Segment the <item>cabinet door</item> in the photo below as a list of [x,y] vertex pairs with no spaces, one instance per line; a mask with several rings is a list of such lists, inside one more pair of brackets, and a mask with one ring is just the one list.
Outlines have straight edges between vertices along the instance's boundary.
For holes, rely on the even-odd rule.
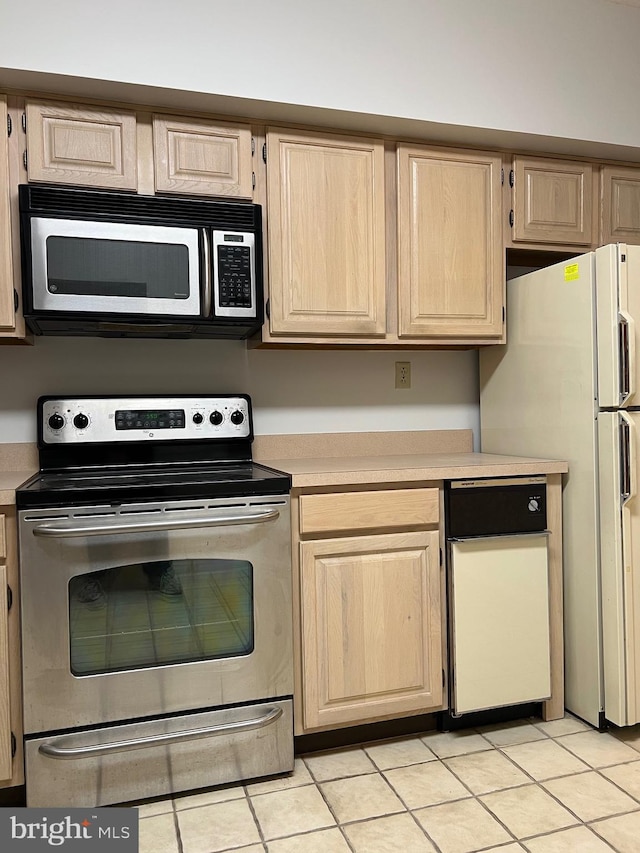
[[218,195],[251,199],[253,191],[252,174],[251,129],[249,125],[236,125],[224,122],[215,122],[162,115],[153,115],[153,124],[155,187],[157,191],[209,195]]
[[548,699],[551,693],[549,613],[548,551],[546,533],[482,537],[453,542],[451,546],[451,650],[453,658],[453,711],[458,714]]
[[321,336],[385,335],[385,251],[384,146],[380,140],[313,134],[292,134],[283,130],[269,129],[267,135],[267,175],[270,309],[270,334]]
[[89,106],[43,101],[26,101],[27,129],[27,168],[29,180],[110,188],[137,189],[136,113],[97,106]]
[[479,152],[444,150],[399,145],[397,150],[398,166],[398,277],[399,337],[476,338],[500,338],[503,328],[503,309],[504,270],[501,229],[501,159],[497,155]]
[[351,723],[430,710],[442,706],[442,660],[440,594],[439,539],[437,531],[303,542],[300,546],[301,569],[302,651],[304,723],[306,729]]
[[[22,719],[21,655],[17,537],[16,506],[0,506],[0,789],[19,785],[24,782]],[[11,754],[14,742],[16,747],[15,755]],[[9,598],[8,591],[9,587],[12,593]]]
[[553,243],[584,246],[591,244],[594,238],[592,224],[593,196],[593,167],[588,163],[515,156],[513,160],[514,183],[513,194],[514,219],[512,233],[512,240],[539,243]]
[[14,316],[14,289],[12,259],[8,162],[7,115],[7,103],[5,95],[0,95],[0,329],[13,329],[15,324]]
[[605,245],[614,242],[622,242],[640,245],[640,168],[629,168],[609,166],[603,166],[601,172],[601,225],[600,244]]

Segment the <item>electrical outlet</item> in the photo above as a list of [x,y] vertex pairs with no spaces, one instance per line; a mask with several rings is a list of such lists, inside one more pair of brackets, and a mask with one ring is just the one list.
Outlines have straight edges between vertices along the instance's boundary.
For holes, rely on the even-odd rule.
[[409,389],[411,386],[411,362],[399,362],[395,362],[395,389]]

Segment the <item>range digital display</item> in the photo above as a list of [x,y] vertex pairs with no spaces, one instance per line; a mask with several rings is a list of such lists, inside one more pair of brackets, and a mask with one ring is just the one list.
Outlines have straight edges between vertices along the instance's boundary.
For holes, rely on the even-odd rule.
[[185,410],[116,410],[115,415],[116,430],[163,429],[185,429]]

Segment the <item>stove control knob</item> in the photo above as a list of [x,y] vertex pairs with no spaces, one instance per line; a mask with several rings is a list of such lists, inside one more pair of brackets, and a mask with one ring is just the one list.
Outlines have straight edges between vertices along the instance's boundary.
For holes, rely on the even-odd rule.
[[73,422],[74,426],[78,429],[82,430],[86,428],[89,424],[89,420],[87,416],[83,413],[79,413],[74,417]]
[[63,417],[59,414],[55,413],[49,417],[48,422],[49,427],[54,430],[60,430],[64,426],[65,422]]
[[241,411],[237,410],[232,413],[230,417],[231,421],[234,425],[239,425],[243,423],[244,419],[244,415]]
[[215,411],[210,414],[209,419],[212,425],[219,425],[223,420],[223,415],[219,411]]
[[203,415],[199,412],[195,412],[192,419],[194,423],[198,425],[203,423]]

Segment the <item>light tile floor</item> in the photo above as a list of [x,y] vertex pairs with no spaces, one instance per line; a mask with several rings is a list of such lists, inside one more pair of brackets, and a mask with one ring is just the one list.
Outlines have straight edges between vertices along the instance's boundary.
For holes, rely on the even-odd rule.
[[453,733],[435,732],[298,757],[293,775],[203,791],[140,804],[140,853],[358,853],[520,853],[640,853],[640,728],[599,733],[569,715],[558,721],[527,720]]

